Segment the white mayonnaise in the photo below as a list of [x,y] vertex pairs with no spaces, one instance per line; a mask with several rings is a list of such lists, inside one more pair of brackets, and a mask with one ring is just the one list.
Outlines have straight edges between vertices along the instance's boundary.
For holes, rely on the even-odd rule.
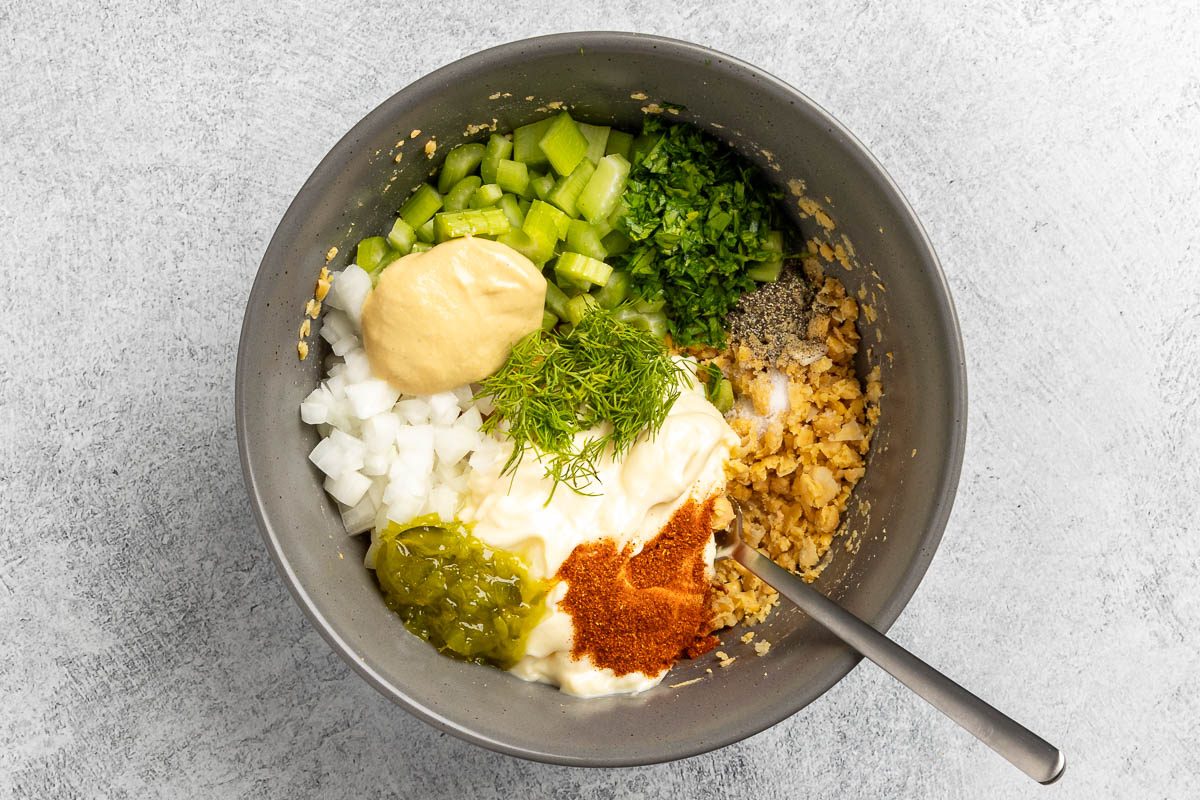
[[[586,488],[587,496],[560,485],[549,503],[545,503],[552,486],[539,459],[528,453],[514,474],[500,475],[507,452],[473,472],[462,520],[470,524],[474,535],[491,546],[514,552],[527,560],[532,578],[551,578],[579,544],[611,538],[619,549],[632,544],[634,554],[658,534],[677,509],[690,498],[702,501],[725,488],[724,467],[738,438],[695,381],[689,378],[655,438],[642,438],[619,462],[606,457],[598,466],[598,480]],[[561,581],[547,597],[548,613],[529,635],[525,657],[510,670],[520,678],[557,685],[566,693],[583,697],[645,690],[657,684],[666,672],[651,676],[636,672],[619,677],[609,668],[599,668],[588,658],[572,659],[573,624],[570,615],[557,606],[568,586]],[[716,547],[710,542],[705,555],[710,572]]]

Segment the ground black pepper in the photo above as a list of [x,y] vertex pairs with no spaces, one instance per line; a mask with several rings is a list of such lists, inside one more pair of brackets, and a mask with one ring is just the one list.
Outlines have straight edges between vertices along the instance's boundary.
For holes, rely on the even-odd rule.
[[826,354],[826,348],[822,340],[810,338],[808,332],[813,313],[814,291],[795,260],[788,260],[778,281],[764,283],[754,291],[743,295],[728,318],[731,341],[735,344],[744,344],[766,361],[777,364],[784,361],[808,364]]

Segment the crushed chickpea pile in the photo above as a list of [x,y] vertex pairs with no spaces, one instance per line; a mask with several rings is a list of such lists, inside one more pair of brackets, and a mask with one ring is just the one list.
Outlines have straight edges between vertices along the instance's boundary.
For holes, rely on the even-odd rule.
[[[865,472],[865,460],[879,415],[878,402],[882,393],[877,366],[865,378],[865,388],[855,372],[854,359],[859,343],[859,304],[836,278],[824,276],[816,258],[804,261],[804,272],[816,290],[808,326],[809,339],[822,345],[825,354],[807,365],[792,362],[777,365],[787,379],[788,410],[771,414],[773,364],[747,344],[735,342],[724,352],[699,353],[722,368],[739,398],[748,398],[748,406],[734,414],[729,423],[742,439],[728,468],[728,496],[737,500],[743,510],[746,539],[778,563],[811,581],[816,579],[832,557],[831,547],[854,487]],[[763,620],[778,601],[777,593],[731,560],[718,561],[711,624],[714,630],[745,622],[752,625]]]

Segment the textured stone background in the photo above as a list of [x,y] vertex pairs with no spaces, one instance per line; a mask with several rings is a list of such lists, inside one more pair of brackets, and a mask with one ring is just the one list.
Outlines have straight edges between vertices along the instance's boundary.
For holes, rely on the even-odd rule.
[[[284,3],[265,10],[183,0],[152,10],[140,3],[0,3],[0,236],[6,256],[10,307],[0,318],[0,520],[0,797],[354,796],[468,797],[1196,797],[1200,792],[1200,401],[1200,60],[1200,17],[1193,2],[1114,11],[1115,4],[991,2],[956,10],[908,2],[661,6],[608,0],[601,11],[543,0],[523,7],[457,3]],[[360,116],[416,77],[463,54],[522,35],[585,28],[641,29],[694,40],[751,60],[804,90],[856,131],[906,191],[940,252],[960,309],[972,386],[969,442],[959,499],[938,557],[893,635],[1067,750],[1072,764],[1063,783],[1043,791],[868,665],[800,714],[750,741],[681,763],[623,771],[581,771],[520,762],[456,741],[407,716],[350,672],[302,617],[265,555],[243,491],[233,435],[232,388],[236,335],[254,269],[278,218],[320,157]]]

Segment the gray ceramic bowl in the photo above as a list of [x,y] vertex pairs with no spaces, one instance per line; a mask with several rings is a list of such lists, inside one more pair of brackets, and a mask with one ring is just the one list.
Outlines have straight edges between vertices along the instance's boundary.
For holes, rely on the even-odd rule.
[[[579,700],[491,669],[451,661],[409,634],[381,601],[372,576],[361,564],[364,542],[347,537],[306,456],[316,435],[298,419],[298,402],[317,384],[321,352],[301,364],[296,357],[296,328],[327,249],[339,246],[335,267],[345,264],[358,237],[384,229],[408,189],[426,176],[432,163],[418,153],[421,142],[435,135],[439,154],[467,138],[467,127],[496,119],[502,131],[540,116],[538,105],[565,100],[579,119],[637,127],[647,101],[682,105],[678,118],[707,129],[765,167],[765,175],[781,185],[799,178],[826,204],[864,266],[839,274],[853,292],[863,287],[877,294],[878,321],[863,326],[864,366],[879,361],[885,388],[881,424],[865,479],[857,487],[850,523],[860,532],[860,549],[854,556],[841,549],[817,586],[879,629],[888,629],[904,607],[932,559],[951,508],[964,447],[966,390],[962,347],[950,296],[934,253],[911,209],[882,168],[848,131],[804,95],[751,65],[694,44],[626,33],[577,33],[530,39],[487,50],[438,70],[393,96],[357,124],[324,158],[291,204],[268,247],[248,302],[238,353],[236,422],[246,483],[270,553],[298,602],[330,643],[366,680],[411,713],[456,736],[511,755],[571,765],[636,765],[690,756],[743,739],[797,712],[845,676],[859,659],[792,609],[778,608],[758,635],[775,646],[762,658],[727,634],[725,650],[741,657],[731,667],[704,673],[711,660],[681,664],[660,686],[641,695]],[[416,128],[423,134],[397,165],[394,146]],[[685,687],[669,687],[702,675],[703,681]],[[797,220],[806,234],[814,231],[809,220]]]

